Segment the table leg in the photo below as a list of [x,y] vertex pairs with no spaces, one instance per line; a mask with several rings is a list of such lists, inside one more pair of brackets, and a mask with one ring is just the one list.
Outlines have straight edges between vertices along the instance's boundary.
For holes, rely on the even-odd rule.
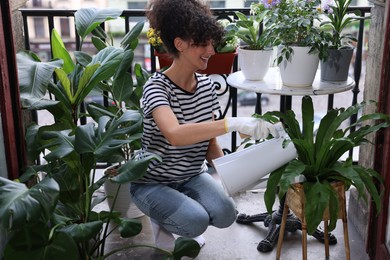
[[[260,241],[256,249],[261,252],[267,252],[272,251],[278,239],[279,234],[280,226],[282,220],[284,204],[284,197],[280,202],[279,208],[271,214],[266,213],[262,213],[253,215],[247,215],[242,213],[237,216],[236,222],[240,224],[250,224],[254,222],[263,222],[265,227],[268,227],[267,235],[264,239]],[[285,230],[289,232],[294,232],[298,230],[302,230],[302,226],[300,221],[295,215],[290,212],[288,212]],[[319,242],[324,243],[324,232],[320,229],[318,229],[311,235],[316,238]],[[329,239],[329,244],[332,245],[337,244],[337,239],[333,234],[329,233],[328,235]]]

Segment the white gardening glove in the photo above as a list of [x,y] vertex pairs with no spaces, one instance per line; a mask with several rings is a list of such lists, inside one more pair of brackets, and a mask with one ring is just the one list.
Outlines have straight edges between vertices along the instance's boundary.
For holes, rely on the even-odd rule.
[[273,137],[278,138],[279,134],[274,125],[270,123],[259,118],[249,117],[229,117],[225,119],[225,127],[227,132],[237,131],[242,134],[250,136],[252,140],[266,139],[270,133]]

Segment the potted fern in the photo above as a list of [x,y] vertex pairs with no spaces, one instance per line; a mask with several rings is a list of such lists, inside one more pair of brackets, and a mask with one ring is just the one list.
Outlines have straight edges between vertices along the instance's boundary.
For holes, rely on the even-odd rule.
[[[302,129],[293,111],[282,112],[268,112],[272,116],[282,121],[290,139],[285,141],[285,145],[294,145],[298,154],[297,158],[271,173],[268,181],[264,199],[268,211],[271,212],[277,193],[282,199],[288,190],[293,188],[297,178],[301,179],[305,195],[311,198],[305,201],[304,213],[307,223],[307,230],[309,234],[313,233],[323,219],[324,212],[329,209],[329,231],[335,230],[339,206],[337,195],[331,184],[340,180],[347,190],[351,186],[355,186],[361,198],[367,200],[367,190],[375,203],[377,211],[381,209],[380,192],[377,185],[383,182],[382,177],[372,169],[354,164],[350,157],[342,161],[341,158],[346,152],[367,142],[365,137],[369,134],[374,133],[390,125],[389,115],[374,113],[361,116],[354,125],[344,129],[340,128],[344,122],[354,115],[364,106],[370,104],[365,102],[346,108],[332,109],[322,118],[316,136],[313,130],[314,114],[313,105],[311,97],[306,96],[302,98]],[[376,120],[376,123],[364,125],[368,120]],[[349,131],[353,126],[358,128],[354,131]]]

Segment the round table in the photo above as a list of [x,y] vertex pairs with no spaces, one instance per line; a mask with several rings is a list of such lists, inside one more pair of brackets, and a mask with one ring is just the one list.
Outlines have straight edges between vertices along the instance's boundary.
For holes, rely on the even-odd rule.
[[[280,75],[278,67],[271,67],[263,80],[257,81],[246,80],[242,72],[240,71],[230,74],[227,79],[227,83],[231,86],[243,90],[256,92],[258,100],[255,113],[261,114],[261,105],[260,107],[261,94],[281,95],[285,98],[284,105],[281,105],[281,112],[291,109],[291,96],[322,95],[328,95],[347,91],[352,89],[355,85],[355,81],[349,77],[346,81],[333,82],[320,80],[320,73],[318,71],[311,87],[290,87],[283,85]],[[268,229],[267,237],[258,244],[257,249],[262,252],[267,252],[272,250],[278,238],[280,225],[283,211],[283,206],[284,200],[282,199],[279,209],[272,214],[262,213],[253,215],[239,214],[237,218],[236,222],[242,224],[249,224],[255,222],[263,222]],[[301,223],[294,215],[290,213],[286,225],[286,230],[293,232],[301,228]],[[313,235],[318,241],[324,242],[324,234],[322,230],[317,229]],[[331,234],[329,234],[329,244],[337,244],[337,239]]]
[[353,79],[349,77],[347,81],[332,82],[328,81],[320,81],[320,73],[317,73],[313,83],[311,87],[290,87],[283,85],[280,75],[278,67],[272,67],[268,72],[263,80],[259,81],[253,81],[245,79],[243,73],[240,71],[232,73],[228,76],[227,81],[230,86],[248,91],[252,91],[258,93],[268,94],[283,95],[294,96],[317,95],[323,95],[332,94],[336,93],[343,92],[350,90],[356,85]]

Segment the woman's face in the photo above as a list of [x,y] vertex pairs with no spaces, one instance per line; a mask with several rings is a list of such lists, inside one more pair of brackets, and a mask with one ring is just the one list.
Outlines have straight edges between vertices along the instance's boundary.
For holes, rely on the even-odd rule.
[[194,71],[201,70],[203,70],[207,68],[208,61],[211,56],[215,54],[215,51],[211,40],[207,40],[204,44],[196,45],[191,42],[192,41],[187,42],[187,48],[183,49],[183,51],[178,55],[180,55],[180,59],[183,59],[187,61],[189,65],[194,67]]

